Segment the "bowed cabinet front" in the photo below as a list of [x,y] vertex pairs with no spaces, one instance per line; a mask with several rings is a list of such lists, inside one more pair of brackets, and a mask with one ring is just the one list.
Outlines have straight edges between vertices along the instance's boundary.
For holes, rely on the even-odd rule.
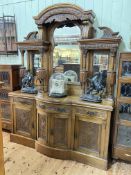
[[79,102],[83,104],[74,103],[73,101],[71,105],[68,104],[69,98],[68,97],[67,103],[63,104],[61,100],[57,100],[57,103],[52,99],[46,97],[42,99],[36,98],[37,108],[37,126],[38,134],[37,132],[36,150],[51,157],[63,159],[70,159],[85,163],[103,169],[107,169],[108,161],[108,152],[109,134],[110,126],[111,108],[106,109],[107,106],[102,105],[98,105],[99,108],[102,107],[99,109],[91,105],[91,103],[88,107],[88,103]]

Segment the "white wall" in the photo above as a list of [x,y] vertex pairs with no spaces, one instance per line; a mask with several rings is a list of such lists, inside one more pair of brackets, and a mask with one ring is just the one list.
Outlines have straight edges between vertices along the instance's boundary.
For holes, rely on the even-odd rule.
[[[121,51],[131,51],[131,19],[130,21],[131,15],[131,0],[33,0],[31,1],[25,0],[26,2],[19,3],[15,4],[7,4],[10,3],[14,3],[19,2],[24,0],[0,0],[0,5],[4,5],[5,6],[0,6],[0,16],[4,15],[2,14],[9,15],[14,15],[15,13],[17,25],[18,39],[20,41],[22,41],[27,34],[31,31],[37,30],[37,27],[32,17],[35,16],[42,10],[48,6],[57,3],[62,3],[64,2],[77,4],[86,10],[93,10],[96,16],[95,25],[96,26],[106,26],[110,28],[115,32],[119,31],[123,39],[123,41],[120,48]],[[7,56],[9,57],[1,56],[0,57],[0,64],[9,63],[19,64],[20,62],[20,58],[15,56],[16,57]]]

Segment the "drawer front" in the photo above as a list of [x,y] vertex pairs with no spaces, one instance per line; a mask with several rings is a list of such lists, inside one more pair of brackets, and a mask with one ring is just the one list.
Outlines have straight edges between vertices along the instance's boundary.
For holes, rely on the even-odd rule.
[[56,113],[71,113],[71,107],[63,105],[56,105],[48,104],[41,102],[37,102],[37,108],[39,109],[43,109],[47,112],[53,113],[51,112]]
[[17,97],[12,100],[16,103],[20,103],[24,105],[33,105],[34,101],[34,100],[22,98]]
[[80,107],[82,108],[78,107],[76,108],[75,109],[75,114],[79,114],[84,115],[91,117],[101,117],[106,119],[107,115],[106,112],[101,111],[89,108],[84,108]]
[[9,99],[8,94],[10,91],[9,91],[5,89],[0,89],[0,99],[3,100],[8,100]]
[[62,113],[71,113],[71,108],[67,106],[63,105],[49,105],[48,103],[47,108],[48,113],[49,112]]

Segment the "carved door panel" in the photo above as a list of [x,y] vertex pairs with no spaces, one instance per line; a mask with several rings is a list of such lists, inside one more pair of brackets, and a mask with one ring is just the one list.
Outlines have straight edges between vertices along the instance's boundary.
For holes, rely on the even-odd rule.
[[57,114],[59,113],[55,114],[49,114],[50,122],[49,121],[50,135],[50,144],[54,147],[65,148],[69,148],[70,146],[70,127],[71,129],[70,124],[72,123],[68,120],[70,120],[69,116],[61,114]]
[[32,134],[34,130],[35,126],[34,125],[34,112],[32,106],[16,105],[15,103],[14,108],[14,133],[22,135],[27,137],[31,137],[31,138],[33,137]]
[[48,134],[47,129],[48,129],[47,124],[48,124],[47,115],[46,113],[42,111],[43,112],[37,111],[37,126],[38,130],[37,135],[37,140],[43,144],[46,144],[48,141],[48,139],[47,132]]
[[74,143],[74,149],[81,152],[86,153],[90,153],[96,156],[100,156],[103,157],[104,155],[104,136],[106,124],[105,121],[99,118],[95,117],[91,117],[91,118],[88,116],[76,115],[75,126],[75,132],[74,136],[75,138]]
[[9,102],[7,102],[1,101],[1,113],[2,119],[10,121],[11,119],[11,106]]

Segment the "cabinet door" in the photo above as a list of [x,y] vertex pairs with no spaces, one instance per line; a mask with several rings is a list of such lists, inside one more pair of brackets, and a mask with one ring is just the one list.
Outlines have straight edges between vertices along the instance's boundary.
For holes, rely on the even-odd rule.
[[1,115],[2,119],[7,121],[11,121],[11,104],[8,102],[1,101]]
[[30,138],[34,137],[33,133],[34,133],[35,126],[34,121],[34,114],[35,116],[34,112],[33,107],[28,105],[19,105],[15,104],[13,105],[14,109],[14,133],[22,135],[28,137],[32,137]]
[[48,142],[47,130],[48,126],[47,128],[48,121],[47,123],[47,114],[45,112],[41,111],[38,110],[37,113],[37,126],[38,130],[37,135],[37,140],[42,143],[45,144]]
[[80,115],[76,115],[75,126],[75,144],[74,146],[75,150],[86,153],[90,153],[96,156],[99,156],[103,157],[104,155],[104,142],[106,141],[105,139],[106,121],[101,119],[101,118],[85,116]]
[[117,113],[116,111],[117,120],[115,134],[115,146],[117,147],[121,147],[126,150],[128,150],[130,149],[131,152],[131,103],[124,103],[120,101],[119,101],[117,105]]
[[70,117],[68,115],[58,114],[48,114],[48,115],[50,119],[49,127],[50,129],[50,144],[54,147],[65,148],[69,148],[70,146],[70,127],[71,129],[70,124],[71,124],[70,120]]
[[130,122],[130,126],[119,125],[118,128],[118,129],[117,144],[123,146],[131,148],[131,124]]

